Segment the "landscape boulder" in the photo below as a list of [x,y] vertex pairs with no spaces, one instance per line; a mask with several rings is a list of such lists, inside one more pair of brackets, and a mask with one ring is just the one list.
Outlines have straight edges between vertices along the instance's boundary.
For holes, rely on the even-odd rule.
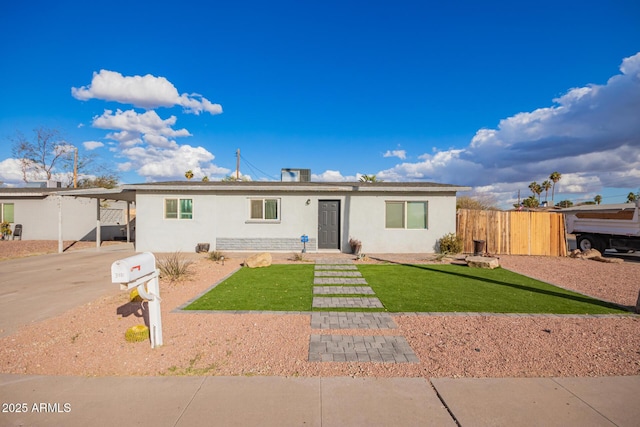
[[260,253],[252,256],[248,258],[243,262],[246,267],[253,268],[266,267],[271,265],[272,261],[272,257],[270,253],[264,252],[265,253]]
[[470,256],[465,259],[469,267],[475,268],[494,269],[500,267],[498,258],[479,256]]
[[620,258],[607,258],[603,257],[599,251],[595,249],[590,249],[584,252],[579,249],[575,249],[569,253],[569,257],[578,259],[591,260],[608,263],[621,263],[625,261]]

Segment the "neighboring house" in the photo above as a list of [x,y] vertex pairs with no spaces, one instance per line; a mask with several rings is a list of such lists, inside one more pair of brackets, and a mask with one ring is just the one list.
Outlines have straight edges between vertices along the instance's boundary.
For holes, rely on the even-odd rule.
[[[26,187],[22,188],[0,188],[0,222],[5,221],[9,222],[13,231],[17,223],[23,225],[22,240],[58,240],[60,233],[60,222],[62,225],[62,236],[64,240],[76,240],[95,241],[96,237],[98,202],[94,199],[72,197],[64,195],[74,190],[70,189]],[[101,225],[101,240],[108,240],[121,239],[123,235],[122,229],[126,221],[126,202],[109,202],[107,206],[100,207]]]
[[[171,252],[176,251],[193,252],[199,243],[209,243],[211,250],[232,251],[302,251],[301,235],[308,235],[307,252],[330,251],[350,252],[349,239],[353,237],[361,241],[363,253],[402,253],[435,252],[438,238],[456,231],[456,191],[469,191],[468,187],[424,182],[396,183],[242,182],[167,182],[125,185],[110,197],[130,197],[127,193],[135,192],[137,226],[136,231],[136,251]],[[91,197],[86,191],[84,197]]]

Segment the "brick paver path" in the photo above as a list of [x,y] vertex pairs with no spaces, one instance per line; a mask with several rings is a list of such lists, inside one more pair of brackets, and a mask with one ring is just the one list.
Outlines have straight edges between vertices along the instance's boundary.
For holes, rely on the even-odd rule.
[[374,294],[373,288],[366,286],[314,286],[313,293],[319,295],[323,294],[328,295],[344,295],[351,294],[370,295]]
[[382,304],[378,298],[370,297],[314,297],[312,303],[312,308],[364,308],[362,309],[371,308],[383,308]]
[[365,362],[418,363],[419,360],[403,336],[362,336],[340,335],[311,335],[309,349],[309,361],[338,362],[354,361]]
[[[350,361],[392,363],[416,363],[420,361],[403,336],[391,336],[323,335],[317,334],[310,337],[308,360],[322,362],[345,362]],[[351,294],[376,295],[370,286],[353,286],[368,284],[351,260],[341,259],[317,259],[314,273],[314,285],[326,285],[324,286],[314,286],[314,295],[347,295]],[[314,312],[311,316],[311,329],[387,329],[398,328],[389,313],[373,312]],[[384,307],[379,299],[374,297],[359,297],[337,296],[329,297],[313,296],[312,308],[360,308],[364,310]]]
[[317,312],[311,314],[311,325],[312,329],[395,329],[397,326],[393,319],[388,313],[374,312]]
[[362,277],[361,273],[358,271],[327,271],[321,270],[319,271],[315,271],[314,277]]
[[366,285],[367,283],[364,278],[353,278],[331,277],[314,277],[314,285],[332,285],[330,284],[339,285]]

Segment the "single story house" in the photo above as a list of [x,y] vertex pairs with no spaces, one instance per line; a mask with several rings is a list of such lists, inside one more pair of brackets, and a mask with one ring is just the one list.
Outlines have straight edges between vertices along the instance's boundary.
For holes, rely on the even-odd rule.
[[70,191],[67,195],[120,200],[136,200],[136,250],[159,252],[193,252],[199,243],[210,244],[210,250],[229,251],[292,251],[299,252],[303,249],[302,236],[307,236],[306,250],[310,252],[333,251],[347,253],[351,251],[349,240],[353,238],[361,241],[363,253],[404,253],[435,252],[438,239],[447,234],[456,232],[456,193],[471,188],[445,184],[422,182],[398,183],[386,182],[372,183],[270,182],[196,182],[182,181],[124,185],[113,190],[95,189]]

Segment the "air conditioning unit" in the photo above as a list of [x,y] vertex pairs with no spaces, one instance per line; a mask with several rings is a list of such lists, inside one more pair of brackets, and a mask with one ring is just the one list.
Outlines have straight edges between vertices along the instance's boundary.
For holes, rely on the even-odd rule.
[[311,178],[311,170],[309,169],[284,168],[281,171],[281,182],[310,182]]

